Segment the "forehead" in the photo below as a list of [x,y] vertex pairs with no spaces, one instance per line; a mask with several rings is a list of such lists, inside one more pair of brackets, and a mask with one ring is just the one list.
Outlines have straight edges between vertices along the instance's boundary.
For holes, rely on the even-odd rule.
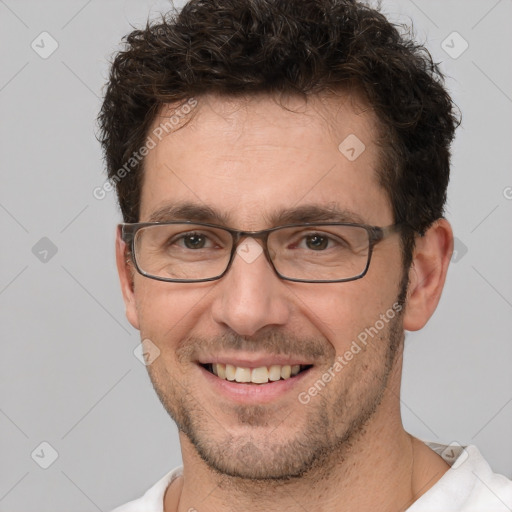
[[[391,222],[392,218],[388,198],[377,179],[378,155],[376,120],[372,112],[353,96],[310,96],[307,101],[298,97],[288,97],[280,100],[264,95],[241,98],[208,95],[198,98],[196,106],[179,128],[162,137],[146,157],[141,198],[140,220],[166,220],[162,218],[155,219],[155,212],[178,211],[174,206],[181,204],[193,205],[219,214],[215,220],[243,229],[266,229],[270,218],[277,223],[280,211],[299,209],[306,211],[321,207],[353,213],[356,218],[372,223]],[[176,112],[176,108],[167,105],[156,118],[150,131],[150,136]]]

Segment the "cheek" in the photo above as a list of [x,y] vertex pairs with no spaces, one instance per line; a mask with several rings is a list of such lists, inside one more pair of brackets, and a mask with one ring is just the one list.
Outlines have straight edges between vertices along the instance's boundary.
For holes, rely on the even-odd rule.
[[369,274],[362,279],[350,282],[328,285],[324,288],[309,292],[303,290],[300,294],[300,315],[308,318],[333,345],[338,353],[345,350],[356,337],[367,328],[375,325],[395,304],[399,291],[397,272],[386,274],[379,273],[379,280],[373,279]]
[[149,338],[163,351],[175,346],[178,341],[189,334],[198,321],[201,305],[209,292],[206,286],[200,286],[200,282],[193,286],[176,283],[167,283],[143,278],[135,283],[135,298],[142,339]]

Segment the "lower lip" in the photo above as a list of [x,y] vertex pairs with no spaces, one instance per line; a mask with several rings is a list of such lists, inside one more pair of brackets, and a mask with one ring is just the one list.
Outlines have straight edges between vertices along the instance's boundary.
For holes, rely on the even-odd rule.
[[241,403],[253,403],[262,404],[269,403],[278,399],[300,386],[306,376],[310,373],[311,367],[305,370],[295,376],[285,380],[271,381],[265,384],[260,384],[238,383],[219,378],[200,365],[197,365],[206,380],[208,385],[212,387],[215,393],[219,393],[233,401]]

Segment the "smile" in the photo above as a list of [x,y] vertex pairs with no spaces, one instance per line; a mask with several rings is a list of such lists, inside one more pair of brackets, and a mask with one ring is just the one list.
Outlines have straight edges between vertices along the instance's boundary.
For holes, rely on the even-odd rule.
[[205,369],[219,378],[225,380],[238,383],[253,384],[265,384],[282,380],[287,380],[292,378],[311,367],[311,365],[278,365],[262,366],[254,368],[218,363],[201,364]]

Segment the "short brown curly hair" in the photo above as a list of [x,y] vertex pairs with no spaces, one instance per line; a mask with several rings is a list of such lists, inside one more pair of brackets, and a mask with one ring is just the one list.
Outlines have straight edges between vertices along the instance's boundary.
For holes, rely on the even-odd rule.
[[[144,30],[135,30],[125,37],[125,49],[115,54],[99,118],[99,139],[103,147],[109,177],[114,183],[125,222],[138,222],[143,168],[143,160],[121,179],[115,179],[116,173],[143,144],[159,110],[165,103],[186,102],[187,98],[213,93],[230,96],[255,93],[308,95],[337,90],[354,90],[361,94],[380,121],[382,135],[379,180],[391,199],[395,222],[405,224],[421,235],[434,221],[443,215],[449,176],[450,147],[458,121],[453,103],[443,84],[443,77],[427,50],[404,35],[377,10],[353,0],[190,0],[179,12],[173,10],[156,21],[148,22]],[[414,242],[411,235],[404,246],[407,264]]]

